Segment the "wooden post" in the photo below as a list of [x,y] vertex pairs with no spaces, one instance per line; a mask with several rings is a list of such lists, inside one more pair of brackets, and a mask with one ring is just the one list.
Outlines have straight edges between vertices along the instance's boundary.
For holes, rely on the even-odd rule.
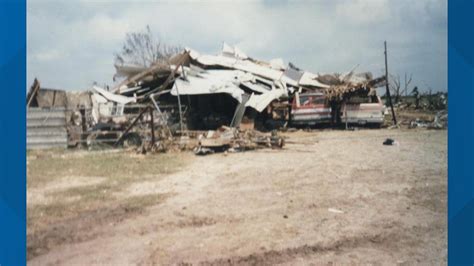
[[126,129],[115,143],[114,146],[117,146],[123,138],[135,125],[142,116],[150,107],[151,106],[147,106],[147,107],[143,109],[135,119]]
[[[167,86],[173,81],[178,70],[182,65],[185,61],[185,57],[183,57],[183,59],[177,64],[175,68],[170,74],[163,84],[154,89],[150,91],[145,94],[145,98],[149,97],[150,95],[155,93],[156,92],[166,89]],[[185,55],[189,53],[187,52],[186,52]]]
[[153,94],[149,96],[154,105],[156,109],[160,115],[162,119],[163,123],[165,123],[165,127],[167,128],[169,135],[170,139],[173,135],[168,125],[167,124],[167,120],[159,107],[155,99],[154,100],[155,94]]
[[396,115],[395,114],[394,109],[391,98],[390,93],[389,87],[388,70],[387,50],[387,43],[385,40],[384,44],[385,50],[384,55],[385,53],[385,66],[386,90],[386,95],[388,99],[389,104],[391,108],[392,116],[394,124],[395,125],[397,125]]
[[31,91],[31,95],[28,96],[30,96],[28,100],[27,101],[27,107],[28,109],[30,105],[33,100],[40,89],[40,85],[39,81],[35,78],[34,82],[30,90]]
[[344,107],[345,123],[345,130],[348,130],[348,124],[347,109],[347,100],[344,100]]
[[79,110],[81,115],[81,124],[82,128],[81,132],[80,139],[81,146],[86,147],[87,145],[86,141],[87,137],[86,136],[87,132],[86,115],[86,110],[84,106],[81,106]]
[[155,144],[155,138],[154,123],[153,108],[150,107],[149,109],[151,118],[150,120],[151,132],[151,140],[152,148]]
[[176,94],[177,92],[178,106],[179,110],[180,126],[180,130],[182,134],[183,132],[183,122],[182,109],[180,97],[179,90],[177,85],[175,82]]

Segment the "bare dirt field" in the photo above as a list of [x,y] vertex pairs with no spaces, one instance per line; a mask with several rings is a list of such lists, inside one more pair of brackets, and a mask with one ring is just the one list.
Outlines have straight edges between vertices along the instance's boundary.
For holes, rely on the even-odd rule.
[[[407,264],[441,265],[446,263],[447,247],[446,199],[447,195],[447,130],[375,130],[343,131],[334,130],[286,133],[289,138],[283,150],[259,150],[239,153],[217,154],[201,157],[188,152],[147,155],[138,155],[125,151],[92,152],[80,151],[28,152],[28,263],[32,265],[78,265],[107,264],[111,265],[190,264],[218,265],[225,264]],[[400,145],[385,146],[381,143],[388,137],[394,138]]]

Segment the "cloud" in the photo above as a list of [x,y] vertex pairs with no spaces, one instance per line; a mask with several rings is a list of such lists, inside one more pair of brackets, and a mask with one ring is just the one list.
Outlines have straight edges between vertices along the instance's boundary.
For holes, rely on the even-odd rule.
[[37,61],[42,62],[48,61],[59,60],[66,55],[65,54],[65,53],[61,51],[57,50],[47,50],[47,51],[36,53],[32,55]]
[[143,31],[148,24],[156,36],[167,43],[191,47],[203,53],[215,53],[220,49],[223,41],[236,45],[251,56],[267,60],[279,57],[314,72],[344,72],[360,64],[359,71],[372,71],[377,75],[383,73],[383,41],[388,40],[389,47],[390,70],[396,74],[413,73],[414,82],[423,82],[434,89],[445,89],[447,85],[447,8],[445,0],[394,1],[380,0],[288,1],[203,1],[108,1],[75,1],[61,2],[34,0],[28,2],[28,83],[36,76],[50,87],[85,89],[94,81],[111,84],[114,72],[112,55],[120,49],[126,33],[132,31]]
[[84,26],[83,24],[84,22],[80,21],[71,26],[77,30],[80,30],[84,28],[88,29],[83,34],[84,41],[91,42],[98,42],[103,44],[120,42],[124,37],[124,32],[130,31],[130,25],[127,21],[117,18],[113,18],[105,14],[99,14],[86,21]]
[[388,0],[346,0],[338,4],[336,10],[336,16],[344,18],[349,23],[358,25],[365,24],[380,23],[391,19],[389,7]]

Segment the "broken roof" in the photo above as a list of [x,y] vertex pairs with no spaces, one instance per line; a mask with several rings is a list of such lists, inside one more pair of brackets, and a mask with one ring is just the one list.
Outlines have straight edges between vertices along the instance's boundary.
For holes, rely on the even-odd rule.
[[[156,64],[148,68],[129,65],[116,65],[117,76],[123,76],[127,78],[113,89],[113,93],[132,95],[138,95],[138,99],[144,100],[151,94],[167,88],[171,90],[171,95],[199,95],[221,93],[227,93],[241,103],[243,93],[252,94],[247,104],[260,112],[271,102],[285,97],[298,90],[304,89],[308,91],[317,90],[323,92],[329,98],[339,97],[343,94],[358,90],[369,90],[380,83],[378,79],[373,79],[371,73],[361,73],[357,74],[352,71],[345,74],[328,74],[322,75],[299,69],[290,63],[286,68],[282,59],[273,59],[268,62],[255,59],[250,57],[239,49],[223,43],[222,51],[215,55],[202,54],[187,47],[182,53],[173,56],[166,64]],[[143,83],[153,84],[143,88]]]

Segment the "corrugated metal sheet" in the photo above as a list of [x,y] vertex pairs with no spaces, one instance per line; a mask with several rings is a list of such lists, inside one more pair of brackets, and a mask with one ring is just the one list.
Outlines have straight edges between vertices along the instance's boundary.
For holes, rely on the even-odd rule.
[[65,108],[29,108],[27,111],[27,149],[37,149],[60,148],[67,148],[67,141],[66,118]]

